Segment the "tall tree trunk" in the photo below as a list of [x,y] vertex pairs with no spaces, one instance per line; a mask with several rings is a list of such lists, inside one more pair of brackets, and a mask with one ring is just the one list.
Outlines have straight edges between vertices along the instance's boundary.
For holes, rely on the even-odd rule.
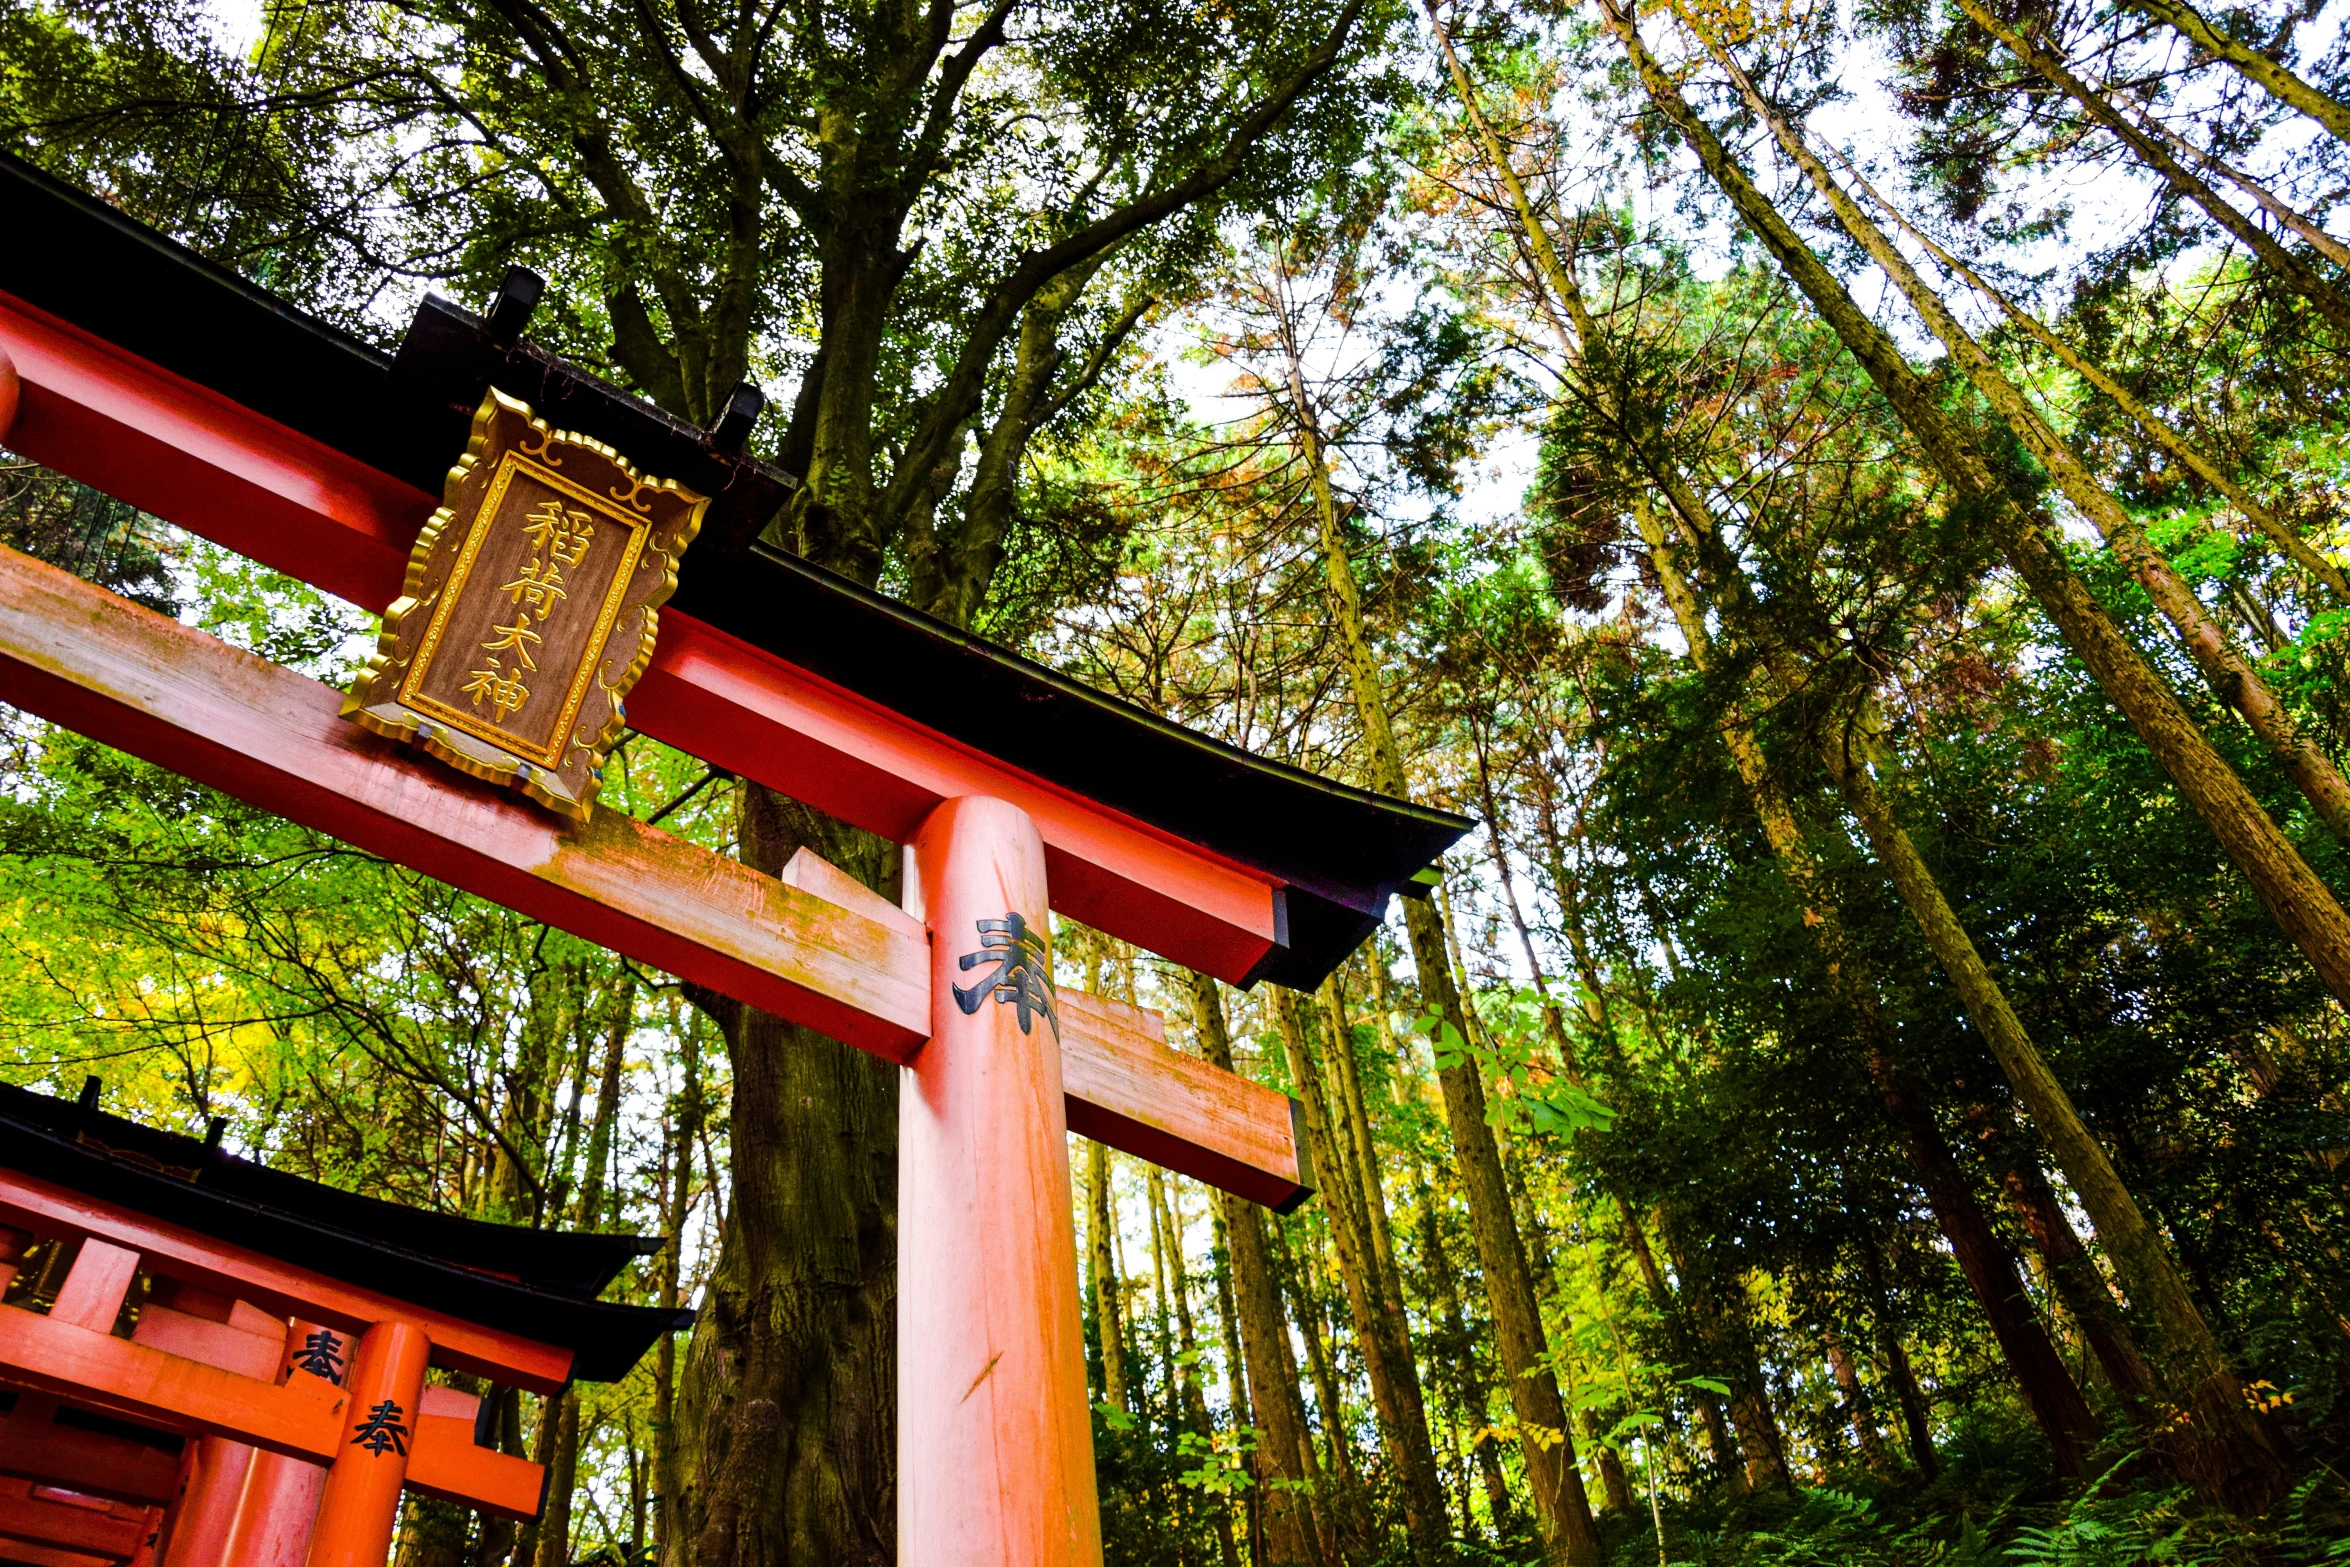
[[[701,1030],[695,1017],[674,1017],[672,1032],[679,1042],[681,1088],[672,1112],[664,1212],[665,1243],[661,1254],[659,1304],[673,1311],[682,1305],[684,1231],[692,1193],[694,1158],[705,1114],[700,1057]],[[680,1499],[684,1486],[677,1427],[676,1343],[674,1334],[664,1334],[657,1345],[652,1418],[653,1440],[652,1465],[656,1504],[654,1561],[668,1563],[680,1534]]]
[[1115,1218],[1111,1186],[1111,1156],[1107,1146],[1094,1141],[1087,1146],[1088,1280],[1100,1354],[1106,1401],[1118,1408],[1132,1413],[1133,1406],[1126,1369],[1121,1287],[1113,1242]]
[[[2078,1474],[2098,1430],[2095,1418],[2045,1332],[2017,1274],[2012,1256],[1997,1238],[1934,1120],[1923,1089],[1907,1066],[1892,1057],[1879,999],[1855,958],[1842,912],[1819,873],[1818,861],[1764,757],[1742,704],[1728,714],[1720,732],[1782,872],[1802,904],[1835,993],[1855,1026],[1873,1080],[1913,1171],[2025,1399],[2049,1441],[2060,1473]],[[1699,668],[1711,667],[1712,652],[1703,612],[1656,518],[1641,518],[1655,573]]]
[[[1624,1236],[1658,1312],[1668,1325],[1675,1345],[1689,1361],[1696,1358],[1697,1346],[1688,1313],[1658,1264],[1644,1228],[1628,1203],[1620,1206]],[[1715,1468],[1736,1493],[1744,1494],[1750,1489],[1746,1472],[1718,1397],[1708,1389],[1692,1388],[1690,1393],[1707,1435],[1709,1453]]]
[[[2045,518],[2025,516],[1900,354],[1737,164],[1648,51],[1619,0],[1600,0],[1603,20],[1627,50],[1651,100],[1681,134],[1757,236],[1862,364],[1964,505],[1974,510],[2078,656],[2130,722],[2336,997],[2350,999],[2350,918],[2073,571]],[[2190,1417],[2187,1473],[2239,1511],[2262,1511],[2284,1483],[2282,1462],[2246,1406],[2240,1386],[2161,1242],[2030,1040],[1904,834],[1870,831],[1871,841],[2098,1230],[2133,1296],[2147,1300],[2160,1330],[2157,1358]],[[1863,786],[1849,797],[1858,815],[1875,787],[1856,765],[1844,771]]]
[[1979,392],[2141,584],[2215,692],[2237,710],[2339,840],[2350,840],[2350,783],[2300,727],[2258,673],[2232,644],[2170,562],[1998,366],[1886,234],[1836,181],[1790,120],[1762,94],[1729,52],[1682,0],[1673,0],[1673,9],[1728,73],[1748,106],[1769,125],[1780,144],[1834,211],[1843,229],[1895,282]]
[[1491,1429],[1490,1396],[1463,1313],[1456,1276],[1442,1239],[1437,1195],[1423,1174],[1420,1198],[1420,1244],[1422,1265],[1443,1321],[1447,1348],[1438,1363],[1450,1365],[1456,1404],[1466,1415],[1473,1429],[1471,1447],[1497,1534],[1506,1533],[1514,1508]]
[[2277,99],[2320,124],[2338,141],[2350,146],[2350,107],[2299,77],[2277,61],[2213,26],[2187,0],[2124,0],[2130,8],[2168,23],[2203,51],[2223,61]]
[[[1244,1407],[1261,1423],[1265,1435],[1257,1453],[1262,1471],[1261,1506],[1268,1567],[1334,1567],[1337,1558],[1325,1523],[1305,1413],[1291,1339],[1282,1309],[1263,1209],[1226,1193],[1217,1193],[1229,1245],[1232,1285],[1249,1390]],[[1237,1071],[1221,999],[1213,978],[1192,972],[1189,976],[1195,1026],[1205,1058],[1225,1071]]]
[[[1230,1235],[1219,1193],[1212,1193],[1210,1210],[1214,1236],[1213,1267],[1219,1330],[1230,1420],[1236,1437],[1253,1429],[1255,1425],[1248,1396],[1236,1299],[1232,1281]],[[1251,1482],[1241,1498],[1251,1564],[1263,1561],[1264,1553],[1260,1502],[1265,1479],[1262,1461],[1252,1450],[1242,1450],[1241,1463]]]
[[2103,1276],[2069,1222],[2037,1158],[2001,1108],[1987,1107],[1984,1152],[2045,1264],[2052,1286],[2084,1336],[2109,1385],[2134,1420],[2146,1424],[2157,1391],[2155,1380]]
[[2179,195],[2196,205],[2306,300],[2338,330],[2350,332],[2350,299],[2335,290],[2317,271],[2284,246],[2273,235],[2177,161],[2161,143],[2128,120],[2107,98],[2073,73],[2059,54],[1997,18],[1976,0],[1958,0],[1961,11],[2019,58],[2074,100],[2088,115],[2106,127],[2140,162]]
[[1674,80],[1650,54],[1618,0],[1601,0],[1601,19],[1624,46],[1653,104],[1678,131],[1763,244],[1859,361],[1950,486],[1957,505],[1979,519],[2070,646],[2206,824],[2287,936],[2295,942],[2332,993],[2350,1005],[2350,918],[2073,570],[2047,517],[2026,512],[1992,476],[1971,439],[1939,408],[1927,383],[1912,370],[1889,335],[1871,321],[1686,102]]
[[1894,1318],[1880,1251],[1875,1236],[1864,1229],[1860,1234],[1857,1249],[1878,1345],[1902,1415],[1904,1434],[1912,1465],[1923,1479],[1931,1483],[1939,1474],[1939,1458],[1932,1444],[1928,1407]]
[[1832,1321],[1823,1321],[1822,1330],[1826,1355],[1863,1463],[1873,1473],[1884,1477],[1891,1474],[1891,1466],[1869,1400],[1843,1336]]
[[1270,1001],[1293,1080],[1298,1084],[1317,1168],[1333,1172],[1324,1193],[1337,1263],[1369,1383],[1387,1457],[1397,1477],[1411,1548],[1425,1560],[1444,1553],[1447,1539],[1444,1505],[1409,1337],[1397,1334],[1378,1278],[1368,1218],[1362,1210],[1373,1184],[1358,1167],[1362,1160],[1333,1121],[1323,1072],[1307,1039],[1294,993],[1276,987]]
[[[633,981],[623,984],[616,1005],[616,1017],[609,1029],[598,1082],[598,1097],[573,1224],[581,1230],[597,1230],[605,1226],[606,1174],[610,1161],[628,1039],[633,1029]],[[578,1389],[567,1387],[550,1413],[554,1427],[544,1510],[536,1528],[535,1567],[570,1567],[571,1514],[581,1434]]]
[[[1460,1166],[1505,1375],[1520,1425],[1562,1433],[1555,1446],[1526,1445],[1525,1461],[1546,1560],[1598,1567],[1604,1556],[1577,1466],[1572,1437],[1554,1376],[1546,1367],[1547,1341],[1492,1130],[1485,1120],[1484,1090],[1473,1062],[1462,1052],[1449,1052],[1437,1073],[1448,1126]],[[1359,719],[1366,734],[1373,786],[1397,798],[1410,798],[1377,662],[1365,630],[1358,589],[1340,530],[1318,422],[1306,393],[1294,339],[1288,341],[1290,389],[1318,521],[1332,603]],[[1449,972],[1443,931],[1427,898],[1406,898],[1404,912],[1423,1002],[1459,1040],[1467,1040],[1469,1023]]]
[[1410,1337],[1379,1155],[1377,1151],[1352,1030],[1338,976],[1333,973],[1316,994],[1329,1043],[1325,1058],[1334,1079],[1333,1112],[1344,1125],[1347,1145],[1353,1152],[1359,1187],[1359,1202],[1366,1218],[1374,1271],[1391,1336],[1409,1349]]

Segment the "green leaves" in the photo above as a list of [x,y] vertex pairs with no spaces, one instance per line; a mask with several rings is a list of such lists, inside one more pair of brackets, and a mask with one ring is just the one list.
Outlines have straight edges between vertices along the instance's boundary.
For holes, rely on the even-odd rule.
[[1530,989],[1480,997],[1480,1011],[1491,1046],[1469,1044],[1452,1023],[1431,1012],[1411,1022],[1410,1032],[1429,1039],[1437,1067],[1450,1071],[1472,1060],[1488,1091],[1487,1120],[1498,1129],[1567,1138],[1584,1131],[1605,1131],[1614,1123],[1618,1112],[1564,1076],[1559,1063],[1544,1056],[1542,998]]

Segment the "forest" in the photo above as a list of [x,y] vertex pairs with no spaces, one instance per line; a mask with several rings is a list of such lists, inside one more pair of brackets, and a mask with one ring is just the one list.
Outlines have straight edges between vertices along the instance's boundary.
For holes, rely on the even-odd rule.
[[[427,290],[476,307],[517,263],[550,280],[535,336],[680,418],[704,424],[740,379],[768,392],[755,450],[803,479],[770,540],[1147,710],[1267,756],[1481,823],[1318,992],[1230,987],[1058,919],[1057,982],[1164,1011],[1173,1043],[1299,1098],[1320,1193],[1285,1218],[1073,1136],[1070,1163],[1107,1560],[1135,1566],[2350,1563],[2350,240],[2350,6],[2319,0],[1522,0],[1093,0],[0,0],[0,146],[343,328],[389,347]],[[897,1069],[11,710],[0,709],[0,1080],[69,1095],[98,1075],[107,1108],[359,1192],[506,1223],[664,1236],[608,1298],[700,1309],[624,1382],[498,1398],[497,1441],[553,1470],[544,1518],[524,1527],[411,1497],[399,1567],[769,1567],[894,1561],[891,1399]],[[0,452],[0,542],[332,684],[350,682],[376,617]],[[603,803],[772,873],[803,843],[887,891],[895,847],[637,735],[616,752]]]

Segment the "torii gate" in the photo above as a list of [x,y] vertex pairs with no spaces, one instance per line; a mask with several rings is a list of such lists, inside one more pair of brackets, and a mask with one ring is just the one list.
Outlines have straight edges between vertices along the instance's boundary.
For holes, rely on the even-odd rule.
[[494,1402],[424,1378],[428,1363],[548,1395],[574,1380],[617,1381],[660,1336],[694,1315],[597,1300],[625,1263],[658,1247],[635,1236],[526,1230],[398,1206],[244,1162],[206,1141],[164,1133],[100,1112],[95,1077],[78,1104],[0,1085],[0,1520],[0,1560],[40,1567],[301,1567],[309,1560],[383,1560],[403,1489],[513,1519],[537,1516],[548,1476],[542,1466],[496,1449]]
[[[1049,985],[1050,909],[1232,983],[1318,984],[1471,822],[1272,764],[1158,720],[754,541],[793,481],[740,454],[759,403],[746,387],[712,431],[691,429],[521,340],[536,280],[516,275],[484,319],[428,299],[394,361],[14,161],[0,157],[0,204],[16,237],[0,250],[0,444],[348,601],[425,615],[438,593],[468,591],[453,524],[433,567],[427,517],[460,497],[452,463],[506,419],[524,453],[602,453],[638,498],[658,473],[708,505],[632,691],[597,643],[585,662],[634,729],[909,847],[903,909],[803,850],[775,880],[607,808],[576,821],[594,766],[484,764],[445,668],[436,707],[411,633],[384,679],[348,703],[471,771],[526,786],[528,800],[346,721],[343,695],[15,553],[0,551],[0,699],[465,889],[903,1065],[898,1238],[899,1548],[906,1563],[1097,1563],[1101,1556],[1064,1132],[1073,1130],[1284,1212],[1313,1189],[1293,1100],[1168,1048],[1156,1015]],[[465,693],[506,721],[500,686],[541,638],[518,613]],[[311,1567],[380,1567],[380,1558],[326,1551]]]

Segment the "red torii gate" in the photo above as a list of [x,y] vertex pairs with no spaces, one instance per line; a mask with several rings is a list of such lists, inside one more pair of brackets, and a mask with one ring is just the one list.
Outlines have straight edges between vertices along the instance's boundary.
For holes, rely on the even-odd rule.
[[302,1567],[306,1561],[383,1561],[402,1489],[518,1519],[538,1515],[546,1472],[491,1445],[494,1403],[423,1379],[428,1362],[549,1395],[573,1380],[617,1380],[661,1333],[689,1324],[693,1314],[601,1303],[595,1298],[627,1262],[657,1247],[635,1236],[534,1231],[421,1211],[351,1194],[229,1157],[213,1143],[160,1132],[97,1111],[95,1078],[78,1105],[0,1085],[0,1395],[0,1559],[47,1567]]
[[518,339],[534,295],[512,284],[484,320],[430,299],[391,361],[105,208],[0,158],[0,204],[37,243],[0,248],[0,443],[287,574],[364,605],[390,604],[485,387],[713,499],[626,715],[632,728],[909,846],[904,909],[804,851],[774,880],[608,809],[576,823],[350,725],[340,694],[26,558],[0,550],[0,698],[464,888],[905,1065],[899,1203],[900,1552],[907,1562],[1091,1562],[1100,1558],[1063,1133],[1072,1129],[1285,1212],[1312,1191],[1292,1101],[1167,1048],[1157,1016],[1083,994],[1052,995],[1041,939],[1052,909],[1233,983],[1317,984],[1470,823],[1262,761],[1107,698],[754,541],[792,481],[740,454],[756,398],[704,433],[682,425]]

